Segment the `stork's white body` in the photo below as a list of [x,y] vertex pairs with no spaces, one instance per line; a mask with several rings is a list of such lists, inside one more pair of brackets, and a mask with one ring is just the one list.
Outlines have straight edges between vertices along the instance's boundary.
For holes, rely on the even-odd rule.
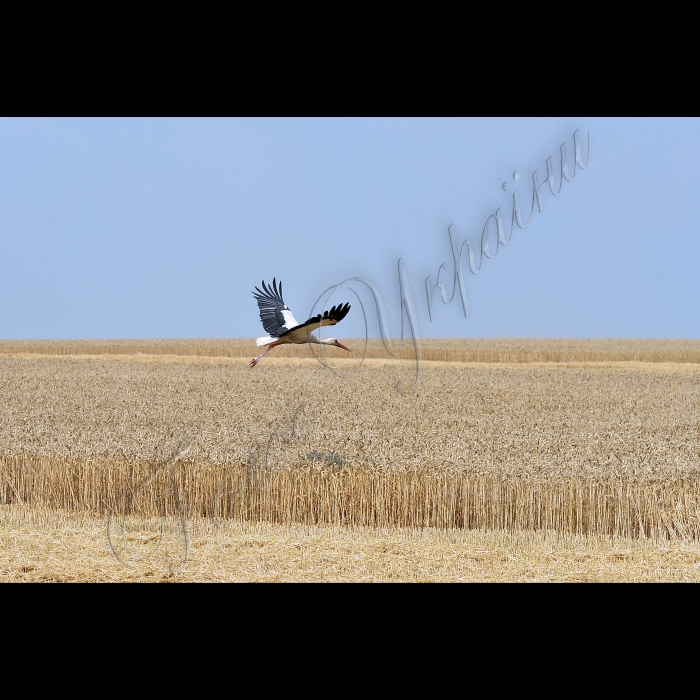
[[304,344],[308,343],[323,344],[335,344],[335,338],[330,338],[321,340],[311,333],[306,326],[302,326],[297,329],[292,330],[280,338],[269,336],[258,338],[255,343],[259,346],[264,346],[272,344]]

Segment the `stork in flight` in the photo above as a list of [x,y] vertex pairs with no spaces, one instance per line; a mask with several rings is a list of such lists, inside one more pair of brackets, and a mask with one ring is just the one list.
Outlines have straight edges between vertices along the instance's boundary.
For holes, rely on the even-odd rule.
[[265,330],[269,335],[255,340],[258,346],[270,345],[266,351],[249,362],[249,367],[253,368],[272,348],[282,344],[301,344],[312,343],[335,346],[350,351],[335,338],[319,339],[311,333],[319,327],[337,324],[346,316],[350,308],[350,304],[334,306],[329,311],[310,318],[304,323],[298,323],[282,298],[282,282],[278,286],[274,277],[273,284],[269,286],[262,282],[263,292],[257,286],[253,292],[260,310],[260,318]]

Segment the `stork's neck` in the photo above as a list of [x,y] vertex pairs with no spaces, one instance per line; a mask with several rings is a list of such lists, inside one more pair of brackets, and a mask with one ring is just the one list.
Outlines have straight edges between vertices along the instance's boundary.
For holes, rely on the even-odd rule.
[[326,345],[335,343],[336,338],[318,339],[315,335],[311,334],[309,336],[309,342],[317,344],[326,344]]

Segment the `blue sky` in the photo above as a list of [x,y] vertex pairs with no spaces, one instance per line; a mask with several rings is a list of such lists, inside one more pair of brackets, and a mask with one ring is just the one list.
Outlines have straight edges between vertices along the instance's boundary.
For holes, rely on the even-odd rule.
[[[263,279],[282,278],[286,301],[301,321],[323,289],[356,275],[367,279],[382,290],[393,331],[399,328],[397,259],[404,260],[423,337],[700,337],[697,315],[700,287],[695,269],[700,259],[695,173],[700,155],[700,121],[694,119],[3,119],[0,128],[0,338],[246,337],[263,335],[251,289]],[[459,244],[468,237],[478,248],[484,221],[500,206],[509,229],[513,192],[517,189],[528,213],[535,169],[544,180],[547,157],[552,156],[558,181],[559,145],[566,141],[571,168],[574,130],[591,136],[590,162],[555,198],[543,188],[544,207],[525,230],[515,229],[512,242],[474,276],[464,267],[471,314],[465,320],[458,297],[447,307],[435,298],[435,320],[429,321],[424,280],[448,262],[446,286],[451,293],[451,257],[447,229],[450,224]],[[338,337],[353,337],[362,331],[359,310],[336,328]]]

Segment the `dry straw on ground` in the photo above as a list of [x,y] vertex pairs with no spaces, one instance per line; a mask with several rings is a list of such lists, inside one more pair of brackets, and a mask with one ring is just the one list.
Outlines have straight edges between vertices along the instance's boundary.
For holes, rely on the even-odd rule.
[[191,542],[189,559],[175,576],[156,557],[126,566],[112,555],[105,534],[105,520],[53,510],[27,509],[17,506],[0,506],[0,581],[70,582],[75,581],[132,581],[153,582],[192,581],[306,581],[310,582],[357,581],[375,582],[390,581],[517,582],[700,581],[700,545],[693,541],[656,542],[649,540],[568,535],[550,531],[515,532],[471,530],[350,528],[327,525],[279,525],[263,522],[232,523],[219,529],[208,520],[194,520],[189,523]]

